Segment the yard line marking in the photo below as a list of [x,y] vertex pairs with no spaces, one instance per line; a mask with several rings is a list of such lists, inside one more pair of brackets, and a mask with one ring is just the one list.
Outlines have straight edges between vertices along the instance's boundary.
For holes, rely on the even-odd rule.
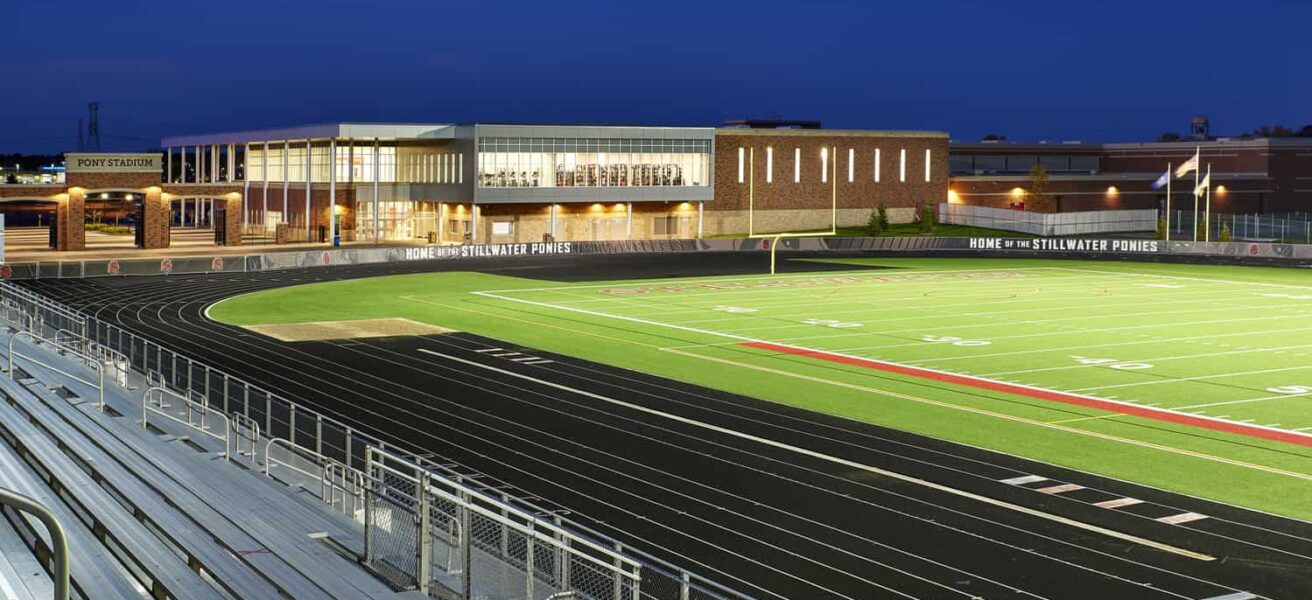
[[421,352],[564,391],[688,425],[852,468],[880,475],[1033,517],[1046,520],[1200,561],[1216,561],[1215,557],[1197,552],[1031,508],[866,464],[743,432],[579,389],[420,347]]
[[1035,475],[1027,475],[1006,479],[999,480],[1002,483],[1012,485],[1023,485],[1031,483],[1036,483],[1042,481],[1047,481],[1046,477]]
[[1297,366],[1248,371],[1223,373],[1201,376],[1175,378],[1119,384],[1072,389],[1071,392],[1082,392],[1098,390],[1149,385],[1157,385],[1165,383],[1175,383],[1189,381],[1198,381],[1217,378],[1291,371],[1310,368],[1312,365]]
[[1209,518],[1205,515],[1193,512],[1188,512],[1167,516],[1155,519],[1156,520],[1163,523],[1177,525],[1196,521]]
[[1110,509],[1115,509],[1140,504],[1145,501],[1129,497],[1121,498],[1094,503],[1094,506]]
[[1034,490],[1042,493],[1054,495],[1082,489],[1084,489],[1084,486],[1070,483],[1041,488]]
[[998,381],[974,376],[955,374],[923,367],[918,367],[775,343],[737,335],[584,309],[503,296],[487,292],[474,291],[476,295],[536,306],[674,329],[707,336],[735,339],[743,346],[849,364],[928,379],[953,383],[1034,398],[1060,402],[1220,431],[1307,446],[1312,446],[1312,435],[1246,424],[1239,424],[1215,418],[1159,408],[1144,407],[1131,403]]
[[1239,284],[1305,290],[1312,290],[1312,287],[1289,284],[1281,284],[1265,282],[1256,282],[1241,280],[1234,280],[1214,279],[1186,276],[1142,273],[1130,271],[1118,271],[1099,269],[1083,269],[1068,267],[1049,267],[1053,269],[1087,273],[1107,273],[1141,277],[1154,277],[1206,282],[1227,285]]
[[[1244,347],[1238,350],[1231,350],[1218,352],[1168,356],[1164,357],[1152,357],[1116,362],[1144,362],[1154,364],[1167,361],[1242,354],[1254,352],[1269,352],[1283,349],[1312,347],[1312,344],[1301,344],[1299,345],[1256,349]],[[1011,375],[1024,373],[1045,372],[1074,369],[1081,369],[1105,366],[1101,364],[1077,364],[1061,366],[998,372],[983,374],[989,376]]]
[[[1291,394],[1268,396],[1247,399],[1243,399],[1210,403],[1175,407],[1176,410],[1200,408],[1227,405],[1251,403],[1260,401],[1275,400],[1289,398],[1296,398],[1307,397],[1310,393],[1303,393],[1301,394]],[[1200,413],[1205,411],[1196,411]]]

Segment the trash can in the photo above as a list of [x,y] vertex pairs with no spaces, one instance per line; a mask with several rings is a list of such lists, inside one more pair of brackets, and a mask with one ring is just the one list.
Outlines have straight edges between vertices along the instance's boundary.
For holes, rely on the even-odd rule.
[[427,234],[427,242],[430,244],[436,244],[438,240],[437,239],[437,233],[434,231],[429,231]]
[[339,247],[341,244],[341,236],[339,235],[335,235],[333,236],[332,245],[335,247]]
[[467,231],[464,233],[463,240],[464,238],[464,243],[471,243],[472,241],[472,233]]

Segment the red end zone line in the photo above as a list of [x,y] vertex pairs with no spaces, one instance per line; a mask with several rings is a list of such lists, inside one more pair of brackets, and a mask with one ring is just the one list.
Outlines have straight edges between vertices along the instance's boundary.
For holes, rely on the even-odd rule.
[[1232,422],[1167,410],[1002,382],[964,375],[955,374],[894,363],[760,341],[741,342],[742,346],[817,359],[960,385],[1080,406],[1230,433],[1312,447],[1312,436],[1253,425]]

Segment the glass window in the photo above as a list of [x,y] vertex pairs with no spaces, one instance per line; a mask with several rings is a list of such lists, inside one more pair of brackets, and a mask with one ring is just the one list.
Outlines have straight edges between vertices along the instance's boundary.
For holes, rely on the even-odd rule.
[[924,180],[928,183],[931,179],[931,150],[926,148],[925,153]]
[[773,151],[772,147],[767,147],[766,152],[766,183],[772,183],[773,179]]
[[738,151],[738,160],[737,179],[738,183],[744,183],[745,179],[744,175],[745,163],[745,149],[739,146]]
[[854,181],[854,149],[849,148],[848,159],[848,182],[851,183]]
[[822,173],[821,182],[823,183],[828,182],[828,148],[821,148],[821,161]]
[[873,176],[876,183],[880,182],[881,176],[881,152],[879,148],[876,148],[874,153]]
[[906,150],[901,148],[900,152],[899,167],[899,182],[906,182]]
[[[540,142],[530,139],[481,138],[478,143],[477,182],[480,187],[621,187],[644,186],[709,186],[710,144],[708,140],[545,139]],[[740,174],[745,181],[745,156],[741,156]],[[459,161],[447,163],[454,170]]]
[[800,148],[795,148],[794,157],[794,183],[800,183],[801,161],[800,152]]

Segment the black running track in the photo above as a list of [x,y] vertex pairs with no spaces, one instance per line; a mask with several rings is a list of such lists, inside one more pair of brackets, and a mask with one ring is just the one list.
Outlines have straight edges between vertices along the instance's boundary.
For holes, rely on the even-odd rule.
[[[698,254],[655,257],[585,257],[393,264],[241,274],[31,282],[46,294],[420,452],[433,453],[573,513],[572,517],[761,599],[908,598],[1200,599],[1238,597],[1240,591],[1271,599],[1312,599],[1312,525],[866,424],[857,423],[466,334],[286,344],[205,319],[205,306],[234,294],[313,281],[445,269],[476,270],[557,281],[760,272],[760,256]],[[1114,531],[1217,558],[1207,562],[1108,534]],[[1155,519],[1188,511],[1209,517],[1176,526]],[[1122,497],[1144,501],[1112,510],[1094,504]],[[835,267],[789,260],[783,268],[794,271]],[[1072,483],[1083,488],[1058,495],[1037,490]],[[532,355],[551,362],[515,360]]]

